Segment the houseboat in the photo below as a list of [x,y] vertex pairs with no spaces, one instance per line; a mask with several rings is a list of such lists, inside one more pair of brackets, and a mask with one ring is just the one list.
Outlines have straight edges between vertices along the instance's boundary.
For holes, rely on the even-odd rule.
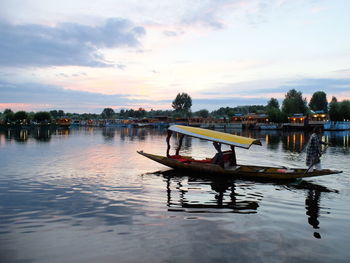
[[56,119],[56,124],[60,127],[69,127],[71,125],[72,121],[70,118],[60,118]]

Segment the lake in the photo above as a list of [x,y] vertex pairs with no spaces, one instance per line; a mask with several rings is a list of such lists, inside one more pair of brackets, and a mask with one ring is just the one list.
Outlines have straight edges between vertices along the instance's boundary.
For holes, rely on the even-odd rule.
[[[263,182],[243,180],[207,178],[199,175],[188,175],[173,171],[136,153],[137,150],[164,155],[166,151],[166,131],[154,129],[110,128],[77,128],[73,129],[51,130],[44,129],[13,131],[8,130],[0,132],[0,262],[204,262],[348,262],[350,254],[349,248],[350,234],[350,132],[323,132],[323,139],[332,144],[321,159],[323,168],[343,170],[341,174],[310,178],[292,183]],[[253,137],[262,140],[263,146],[253,145],[250,150],[236,149],[238,163],[298,167],[305,167],[305,147],[310,134],[302,132],[252,131],[230,130],[235,134]],[[210,142],[187,137],[183,144],[183,154],[202,158],[214,156],[215,150]],[[176,145],[176,137],[172,136],[172,146]]]

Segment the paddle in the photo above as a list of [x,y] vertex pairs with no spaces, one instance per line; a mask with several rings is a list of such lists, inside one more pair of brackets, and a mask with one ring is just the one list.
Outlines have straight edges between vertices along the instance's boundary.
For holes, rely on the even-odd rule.
[[[313,162],[304,173],[304,174],[308,173],[308,172],[311,168],[314,164],[315,166],[315,162]],[[321,153],[320,157],[323,155],[328,147],[329,144],[327,144]]]

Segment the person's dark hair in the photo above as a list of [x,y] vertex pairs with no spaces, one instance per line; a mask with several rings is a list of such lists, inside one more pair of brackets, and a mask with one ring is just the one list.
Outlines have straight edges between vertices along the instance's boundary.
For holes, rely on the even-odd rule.
[[314,127],[313,132],[319,134],[317,133],[321,133],[321,128],[319,127]]

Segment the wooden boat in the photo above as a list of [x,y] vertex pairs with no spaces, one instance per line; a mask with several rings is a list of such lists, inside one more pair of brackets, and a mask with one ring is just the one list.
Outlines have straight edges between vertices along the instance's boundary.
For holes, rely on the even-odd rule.
[[[236,164],[236,160],[234,147],[239,147],[249,149],[252,144],[261,145],[260,141],[256,139],[244,137],[206,129],[179,125],[173,125],[168,128],[167,145],[167,156],[161,156],[143,152],[138,150],[138,153],[152,160],[172,168],[192,172],[196,172],[200,174],[207,174],[221,176],[233,176],[239,178],[254,178],[280,180],[288,180],[306,177],[318,176],[341,173],[341,171],[326,169],[310,171],[304,168],[270,167],[265,166],[245,165]],[[191,157],[179,155],[182,143],[182,140],[185,135],[207,140],[219,144],[231,145],[231,150],[222,152],[220,146],[217,155],[213,158],[209,158],[202,160],[196,160]],[[176,155],[169,155],[170,147],[169,141],[173,131],[180,134],[179,146],[176,150]],[[218,160],[221,155],[221,162]]]

